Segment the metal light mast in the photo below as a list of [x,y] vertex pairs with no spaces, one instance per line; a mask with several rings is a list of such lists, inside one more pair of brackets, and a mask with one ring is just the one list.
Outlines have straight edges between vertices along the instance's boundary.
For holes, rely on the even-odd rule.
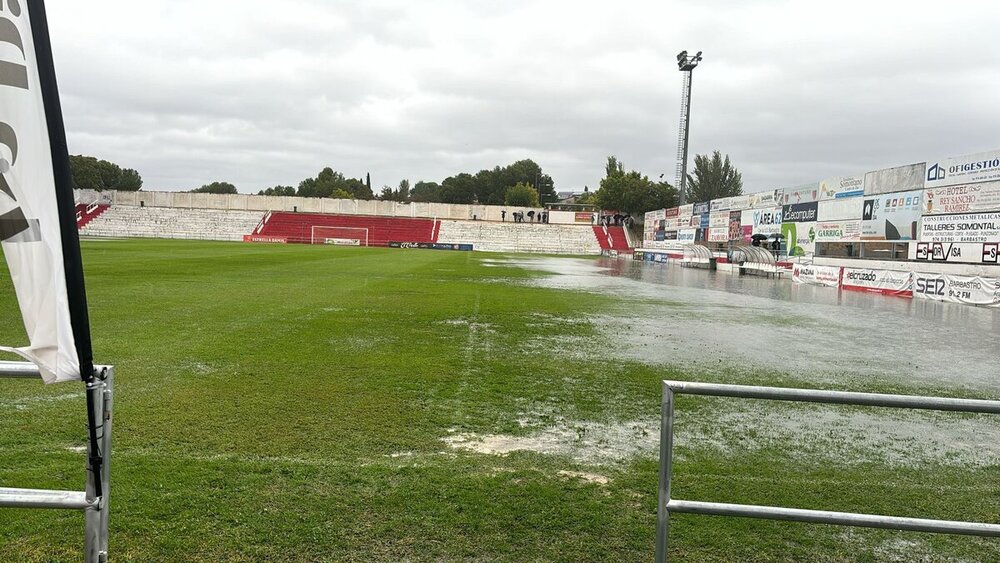
[[679,203],[683,206],[686,202],[686,186],[688,151],[690,112],[691,90],[693,70],[702,59],[702,51],[693,56],[689,56],[687,51],[682,51],[677,56],[678,69],[684,73],[684,77],[680,115],[680,122],[678,144],[676,178],[676,185],[679,191]]

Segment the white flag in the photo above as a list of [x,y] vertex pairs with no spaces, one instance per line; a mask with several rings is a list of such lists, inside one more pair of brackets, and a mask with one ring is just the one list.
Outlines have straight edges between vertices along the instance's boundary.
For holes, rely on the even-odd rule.
[[38,365],[45,382],[81,381],[81,369],[91,369],[90,337],[86,306],[64,132],[53,68],[43,2],[35,0],[0,0],[0,204],[0,240],[16,293],[28,339],[28,344],[13,343],[0,349],[16,353]]

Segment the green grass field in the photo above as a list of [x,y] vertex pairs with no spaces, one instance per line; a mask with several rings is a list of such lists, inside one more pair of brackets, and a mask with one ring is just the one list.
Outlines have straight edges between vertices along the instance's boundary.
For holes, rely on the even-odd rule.
[[[502,263],[503,256],[455,252],[160,241],[88,241],[83,246],[97,361],[117,366],[111,536],[113,561],[649,561],[653,557],[657,482],[656,436],[662,378],[794,385],[800,383],[783,371],[745,373],[726,369],[686,370],[607,358],[596,318],[644,306],[639,300],[590,292],[547,289],[528,282],[545,274]],[[675,497],[994,522],[1000,520],[1000,465],[927,464],[893,465],[832,455],[821,446],[801,452],[778,440],[751,449],[735,434],[721,448],[689,440],[678,445],[674,490]],[[997,540],[682,515],[672,518],[672,560],[701,561],[821,561],[1000,560]],[[0,486],[81,489],[85,410],[80,385],[0,380]],[[82,516],[58,511],[0,510],[0,561],[78,561],[82,542]],[[0,343],[25,342],[6,267],[0,279]],[[681,396],[677,426],[714,428],[719,401]],[[479,437],[544,442],[501,455],[453,446]],[[611,458],[586,455],[588,445],[635,452]],[[782,412],[810,416],[798,407]]]

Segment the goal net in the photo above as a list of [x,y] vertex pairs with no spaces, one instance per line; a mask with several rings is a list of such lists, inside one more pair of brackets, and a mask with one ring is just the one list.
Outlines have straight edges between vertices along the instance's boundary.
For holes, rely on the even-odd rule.
[[354,246],[368,246],[369,237],[367,228],[324,226],[311,226],[311,244],[328,244]]

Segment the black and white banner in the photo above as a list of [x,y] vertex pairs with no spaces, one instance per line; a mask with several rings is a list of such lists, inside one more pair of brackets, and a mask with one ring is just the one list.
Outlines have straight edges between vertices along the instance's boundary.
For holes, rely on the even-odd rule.
[[0,240],[16,293],[28,339],[27,345],[1,346],[0,350],[16,353],[39,366],[44,382],[79,381],[93,370],[89,326],[65,135],[57,89],[43,0],[9,0],[0,4],[0,126]]

